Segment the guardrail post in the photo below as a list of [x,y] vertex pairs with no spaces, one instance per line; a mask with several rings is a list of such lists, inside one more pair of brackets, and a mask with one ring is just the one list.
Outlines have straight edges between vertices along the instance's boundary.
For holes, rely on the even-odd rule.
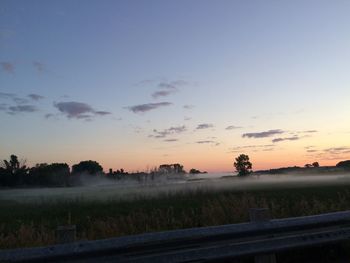
[[[267,208],[251,208],[253,209],[249,209],[249,213],[250,221],[253,223],[265,222],[270,220],[271,219],[271,215],[269,209]],[[255,263],[276,263],[276,258],[275,254],[262,254],[264,255],[259,255],[255,256],[255,260],[254,258]]]
[[58,226],[56,230],[56,244],[60,244],[71,243],[76,241],[76,226],[74,225],[69,225],[67,226]]

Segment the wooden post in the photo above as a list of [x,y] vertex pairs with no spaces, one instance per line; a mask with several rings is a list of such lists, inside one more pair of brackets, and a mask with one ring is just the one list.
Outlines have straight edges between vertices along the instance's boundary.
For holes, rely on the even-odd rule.
[[[249,214],[250,220],[252,223],[262,223],[270,220],[271,219],[271,215],[269,209],[267,208],[253,208],[249,210]],[[276,263],[276,258],[275,254],[265,254],[261,255],[256,255],[254,260],[255,262],[256,263]]]
[[70,225],[66,226],[61,226],[57,227],[56,232],[56,243],[59,244],[71,243],[76,241],[76,226],[74,225]]

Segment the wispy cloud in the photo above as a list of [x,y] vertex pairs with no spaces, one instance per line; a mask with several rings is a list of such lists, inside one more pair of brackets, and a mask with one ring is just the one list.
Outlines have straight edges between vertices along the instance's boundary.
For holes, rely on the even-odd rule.
[[318,150],[314,149],[308,149],[307,152],[310,153],[318,152]]
[[45,114],[44,116],[46,119],[55,118],[56,116],[57,115],[50,113]]
[[[13,115],[14,114],[20,112],[33,112],[38,110],[35,106],[31,105],[30,106],[30,102],[29,98],[34,101],[38,100],[44,97],[41,96],[36,94],[31,94],[26,97],[28,98],[22,97],[20,97],[15,94],[11,93],[0,92],[0,99],[3,99],[8,101],[7,105],[11,106],[8,107],[9,111],[8,113]],[[9,102],[9,100],[15,103],[15,105],[11,105],[12,103]]]
[[43,99],[44,99],[44,97],[40,95],[36,94],[29,94],[28,97],[33,100],[36,101]]
[[129,126],[133,129],[134,133],[139,134],[144,132],[144,129],[142,127],[133,125],[131,125]]
[[263,149],[262,150],[262,151],[267,152],[273,151],[276,149],[272,148],[265,148]]
[[46,66],[42,63],[37,61],[33,61],[33,62],[32,64],[35,69],[40,73],[45,71],[46,70]]
[[39,109],[35,106],[30,104],[28,99],[20,97],[15,94],[11,93],[0,92],[0,99],[8,100],[7,101],[7,103],[2,103],[1,106],[2,104],[1,110],[6,112],[11,115],[14,115],[18,113],[26,113],[35,112]]
[[8,93],[0,92],[0,98],[5,99],[12,99],[16,97],[16,95],[12,93]]
[[262,132],[248,133],[243,134],[242,137],[251,138],[264,138],[273,136],[279,134],[283,134],[285,131],[278,129],[273,129],[275,130],[270,130]]
[[350,147],[342,146],[344,147],[336,147],[324,149],[324,152],[332,154],[339,154],[350,153]]
[[55,103],[54,106],[61,112],[67,115],[68,118],[78,118],[78,117],[86,114],[87,113],[93,113],[94,111],[94,109],[89,105],[85,103],[75,102],[58,102],[60,103]]
[[16,97],[14,97],[13,100],[15,103],[20,104],[24,104],[28,103],[28,100],[24,98]]
[[178,80],[177,80],[166,82],[160,82],[158,85],[159,88],[172,89],[176,89],[182,86],[188,85],[189,83],[187,81],[180,79]]
[[5,61],[1,62],[0,63],[1,67],[3,71],[9,73],[13,74],[15,70],[15,67],[13,63]]
[[164,142],[176,142],[179,140],[177,139],[173,139],[175,138],[171,139],[165,139]]
[[243,127],[231,125],[225,128],[227,130],[231,130],[240,129]]
[[134,113],[142,113],[147,112],[151,110],[158,109],[158,108],[172,105],[172,103],[168,102],[161,102],[157,103],[153,103],[143,104],[133,106],[125,107]]
[[133,85],[134,86],[142,86],[151,85],[156,83],[158,79],[156,78],[152,79],[145,79],[138,82]]
[[212,144],[216,146],[220,145],[220,143],[212,140],[202,140],[195,142],[198,144]]
[[196,127],[196,131],[197,130],[205,129],[212,128],[215,126],[213,124],[203,123],[204,124],[200,124]]
[[237,152],[249,150],[256,152],[259,151],[271,151],[276,146],[273,144],[268,144],[264,145],[253,145],[237,146],[230,148],[230,152]]
[[152,97],[156,99],[160,97],[164,97],[176,92],[176,90],[159,90],[161,91],[157,91],[152,94]]
[[8,107],[8,114],[12,114],[11,115],[19,113],[29,113],[38,111],[38,109],[33,105],[18,105],[16,106],[12,106]]
[[167,89],[172,90],[176,90],[178,85],[177,86],[176,82],[160,82],[158,85],[159,88]]
[[310,149],[315,148],[315,146],[311,146],[313,145],[304,147],[306,149]]
[[2,111],[6,110],[8,105],[5,103],[1,103],[0,106],[0,111]]
[[200,141],[195,142],[198,144],[202,144],[215,143],[214,141],[208,140],[204,140]]
[[111,113],[112,112],[104,111],[95,111],[94,113],[97,115],[101,116],[110,115]]
[[307,149],[308,157],[321,160],[342,160],[349,159],[350,157],[350,147],[348,146],[340,146],[338,147],[334,147],[323,149],[315,150],[317,149]]
[[189,110],[195,108],[195,106],[193,105],[184,105],[183,108]]
[[54,105],[58,110],[69,118],[84,119],[90,119],[94,117],[95,116],[99,116],[108,115],[112,113],[105,111],[97,111],[94,109],[89,105],[88,104],[79,102],[72,101],[70,102],[62,102],[54,103]]
[[301,138],[297,136],[294,136],[292,137],[276,138],[271,141],[274,143],[275,143],[283,141],[293,141],[298,140]]
[[232,149],[238,149],[238,150],[242,149],[257,148],[273,147],[276,146],[272,144],[268,144],[266,145],[250,145],[240,146],[232,147]]
[[316,133],[319,131],[315,130],[307,130],[305,131],[300,132],[302,133]]
[[149,135],[149,137],[158,138],[164,138],[170,135],[179,134],[184,132],[188,130],[187,129],[185,125],[180,126],[172,127],[165,129],[160,131],[156,129],[153,130],[153,134]]
[[176,81],[164,82],[159,82],[157,86],[158,90],[151,94],[154,99],[156,99],[160,97],[165,97],[170,95],[179,91],[179,88],[182,86],[187,85],[187,82],[184,80],[174,80]]

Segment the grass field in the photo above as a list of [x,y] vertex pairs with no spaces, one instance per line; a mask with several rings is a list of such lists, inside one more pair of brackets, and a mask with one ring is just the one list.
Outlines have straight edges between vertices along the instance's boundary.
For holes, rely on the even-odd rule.
[[0,204],[0,248],[11,248],[29,246],[41,246],[55,243],[55,228],[60,225],[73,224],[77,225],[77,235],[79,240],[89,240],[158,231],[235,223],[248,221],[248,209],[255,207],[269,207],[274,218],[279,218],[308,215],[350,209],[350,183],[337,183],[335,184],[307,185],[276,185],[269,187],[235,189],[223,188],[217,189],[197,188],[190,191],[161,192],[156,195],[141,196],[128,199],[110,199],[98,200],[77,198],[43,202],[21,202],[14,200],[6,200],[3,194]]

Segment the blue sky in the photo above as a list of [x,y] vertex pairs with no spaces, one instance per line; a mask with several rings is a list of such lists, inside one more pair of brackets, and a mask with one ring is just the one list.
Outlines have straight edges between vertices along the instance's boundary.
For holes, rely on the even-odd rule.
[[[12,152],[32,163],[57,161],[72,164],[81,160],[90,159],[99,161],[106,169],[123,167],[130,170],[142,170],[167,162],[182,162],[188,170],[193,167],[213,171],[227,171],[232,169],[232,159],[242,151],[250,155],[256,168],[267,168],[285,165],[299,165],[316,160],[323,164],[333,164],[342,159],[350,158],[350,126],[346,120],[350,112],[348,100],[350,96],[348,69],[350,65],[350,2],[344,1],[107,1],[0,1],[0,114],[2,137],[0,144],[0,158],[7,158]],[[246,137],[247,133],[268,135],[264,137]],[[270,133],[280,129],[283,133]]]

